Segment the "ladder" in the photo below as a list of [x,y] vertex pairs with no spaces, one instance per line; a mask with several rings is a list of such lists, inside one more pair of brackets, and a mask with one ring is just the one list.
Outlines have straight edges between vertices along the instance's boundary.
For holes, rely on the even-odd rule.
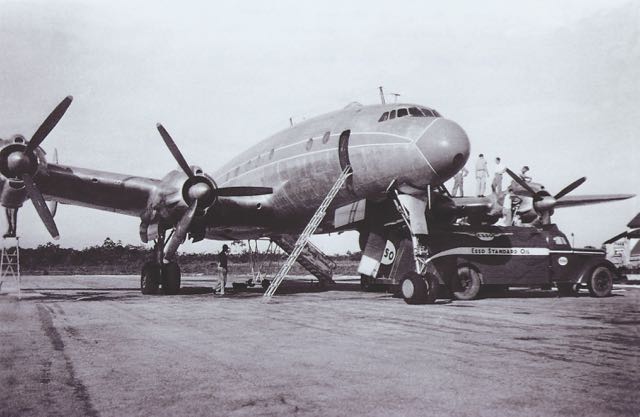
[[5,281],[9,277],[14,279],[17,285],[18,299],[21,299],[21,280],[19,254],[19,237],[4,237],[3,242],[2,251],[0,257],[0,288]]
[[[306,245],[298,257],[297,262],[313,275],[321,282],[332,282],[333,272],[338,265],[326,255],[316,246],[312,242],[308,241]],[[273,241],[284,251],[289,255],[294,250],[297,236],[284,234],[273,238]]]
[[344,184],[346,180],[352,173],[351,165],[347,165],[332,187],[329,191],[311,219],[303,231],[298,238],[286,261],[274,278],[269,287],[263,295],[263,299],[266,301],[270,300],[273,295],[288,273],[307,243],[310,236],[314,233],[326,214],[327,209]]

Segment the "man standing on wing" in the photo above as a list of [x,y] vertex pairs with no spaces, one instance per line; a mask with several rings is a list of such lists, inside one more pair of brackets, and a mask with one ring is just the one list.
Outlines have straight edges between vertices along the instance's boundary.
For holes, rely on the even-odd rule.
[[484,154],[479,154],[478,160],[477,160],[475,169],[477,189],[477,193],[476,193],[478,197],[484,197],[485,192],[486,188],[486,180],[489,175],[487,166],[487,162],[484,158]]
[[495,160],[496,165],[495,169],[494,178],[492,182],[492,191],[496,194],[500,194],[502,191],[502,185],[503,175],[506,171],[506,166],[501,162],[501,158],[498,156]]

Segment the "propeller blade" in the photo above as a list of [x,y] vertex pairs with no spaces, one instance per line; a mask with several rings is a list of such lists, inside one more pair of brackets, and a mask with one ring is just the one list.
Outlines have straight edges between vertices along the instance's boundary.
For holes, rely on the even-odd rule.
[[225,187],[219,188],[215,191],[218,196],[229,197],[252,196],[270,194],[274,193],[272,187],[262,187],[240,186],[237,187]]
[[195,216],[197,205],[197,200],[196,200],[179,221],[171,238],[165,247],[164,258],[169,260],[173,260],[178,248],[185,240],[187,236],[188,230]]
[[507,174],[517,183],[522,187],[528,192],[529,192],[531,197],[535,197],[536,193],[529,185],[526,181],[525,181],[519,176],[509,169],[506,169]]
[[581,185],[586,181],[586,177],[583,177],[579,179],[570,184],[559,192],[553,197],[557,200],[563,197]]
[[165,128],[159,123],[156,124],[157,128],[170,152],[178,163],[181,168],[190,178],[194,176],[191,168],[185,159],[177,146]]
[[33,135],[27,146],[26,151],[28,153],[33,151],[38,147],[57,124],[68,109],[73,99],[72,95],[67,97],[61,101],[58,105],[49,115],[44,121]]
[[22,178],[28,195],[32,202],[37,212],[50,234],[55,240],[59,239],[59,233],[52,215],[47,206],[45,200],[33,181],[32,177],[28,174],[23,174]]

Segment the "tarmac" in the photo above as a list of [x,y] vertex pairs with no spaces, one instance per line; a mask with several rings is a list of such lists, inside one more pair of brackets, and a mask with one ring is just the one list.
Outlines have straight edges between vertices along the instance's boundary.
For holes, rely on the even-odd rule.
[[179,415],[248,416],[638,416],[640,412],[640,287],[618,287],[610,298],[594,299],[585,290],[577,297],[561,298],[553,291],[515,289],[502,296],[471,301],[438,300],[436,305],[411,306],[387,293],[361,293],[355,281],[343,281],[325,292],[306,282],[287,282],[270,303],[261,302],[262,288],[221,296],[212,294],[213,281],[205,277],[185,277],[181,296],[142,296],[138,289],[138,276],[47,276],[22,278],[21,301],[8,282],[0,291],[0,415],[5,416],[174,416]]

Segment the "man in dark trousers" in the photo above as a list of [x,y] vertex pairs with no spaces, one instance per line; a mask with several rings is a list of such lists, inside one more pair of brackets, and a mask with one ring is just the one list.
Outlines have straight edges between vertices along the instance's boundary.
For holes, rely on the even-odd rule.
[[215,287],[213,292],[218,291],[223,296],[226,284],[228,271],[228,256],[229,248],[227,244],[224,244],[221,250],[218,255],[218,268],[219,286]]

